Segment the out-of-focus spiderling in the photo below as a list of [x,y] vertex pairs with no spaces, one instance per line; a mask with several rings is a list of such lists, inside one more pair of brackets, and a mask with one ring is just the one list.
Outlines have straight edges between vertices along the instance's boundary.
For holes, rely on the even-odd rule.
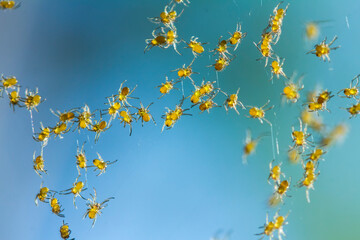
[[252,138],[251,136],[251,132],[252,131],[248,130],[246,132],[246,137],[244,143],[243,150],[243,154],[242,159],[243,157],[243,163],[246,164],[247,162],[247,157],[250,155],[255,153],[257,146],[260,140],[264,135],[261,135],[256,138]]
[[291,147],[288,152],[288,159],[290,163],[295,164],[299,163],[302,159],[301,154],[298,149],[294,148]]
[[325,134],[321,140],[321,146],[328,147],[329,147],[338,142],[342,141],[348,131],[348,127],[346,124],[342,123],[337,125],[327,134]]
[[12,10],[20,7],[21,3],[17,3],[14,1],[1,0],[0,3],[0,9],[3,10]]

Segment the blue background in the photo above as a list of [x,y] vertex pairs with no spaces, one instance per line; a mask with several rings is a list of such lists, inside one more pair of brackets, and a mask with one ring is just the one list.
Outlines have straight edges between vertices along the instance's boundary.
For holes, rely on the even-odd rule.
[[[171,131],[160,132],[163,122],[161,116],[167,107],[173,108],[182,96],[179,90],[157,101],[160,94],[155,87],[165,80],[165,75],[176,79],[176,74],[170,71],[191,62],[193,54],[180,43],[179,50],[183,55],[179,56],[170,48],[166,50],[154,48],[144,55],[145,39],[151,38],[151,32],[156,26],[146,19],[159,15],[167,1],[92,1],[35,1],[24,1],[18,10],[0,12],[2,27],[0,59],[3,75],[16,75],[23,89],[39,87],[39,93],[47,99],[34,114],[35,129],[39,130],[39,122],[52,126],[58,121],[50,112],[49,108],[63,110],[88,104],[91,109],[104,108],[105,97],[114,94],[124,79],[130,87],[139,85],[134,93],[145,105],[155,102],[150,109],[158,125],[134,123],[132,137],[116,119],[110,130],[102,134],[98,143],[94,144],[92,133],[69,132],[63,139],[51,139],[43,152],[48,175],[41,179],[32,170],[32,156],[35,149],[38,154],[41,146],[33,140],[29,113],[24,109],[11,110],[7,98],[1,99],[0,139],[1,149],[0,201],[2,208],[0,227],[3,239],[60,239],[59,232],[62,219],[51,213],[50,205],[40,203],[37,208],[33,202],[42,180],[50,189],[61,190],[70,188],[77,175],[75,166],[76,142],[86,142],[85,151],[90,162],[99,152],[105,160],[119,160],[116,164],[109,166],[106,173],[96,178],[92,171],[88,171],[88,190],[84,195],[88,196],[94,186],[97,190],[99,202],[108,197],[115,197],[104,210],[93,229],[89,219],[81,219],[86,210],[85,201],[77,199],[78,210],[74,209],[71,196],[59,198],[64,208],[65,220],[72,230],[71,237],[78,239],[114,239],[153,240],[208,239],[220,230],[224,232],[232,230],[231,239],[259,239],[253,234],[260,233],[267,212],[272,216],[277,209],[268,209],[266,202],[273,189],[267,182],[268,166],[273,157],[271,137],[264,137],[258,147],[256,154],[248,158],[248,165],[242,165],[242,150],[246,129],[251,129],[254,136],[270,132],[269,126],[247,118],[245,110],[238,115],[231,110],[227,115],[223,108],[213,109],[210,114],[200,114],[196,107],[191,110],[192,116],[183,116]],[[274,124],[274,136],[278,138],[280,154],[275,157],[283,163],[284,173],[292,178],[292,187],[280,213],[291,211],[285,231],[289,239],[359,239],[360,194],[358,190],[360,159],[358,155],[359,131],[358,119],[348,120],[348,113],[339,107],[347,107],[355,101],[334,97],[329,104],[330,113],[321,113],[328,128],[344,120],[350,124],[350,131],[343,144],[338,145],[325,155],[326,161],[320,163],[321,174],[315,184],[315,191],[310,192],[311,204],[306,203],[305,190],[293,187],[303,174],[301,166],[287,163],[286,154],[291,141],[291,126],[298,126],[297,116],[301,110],[301,103],[281,106],[281,93],[284,79],[270,81],[269,67],[265,68],[253,43],[258,42],[277,1],[193,0],[176,24],[179,36],[188,41],[192,35],[204,42],[207,50],[215,48],[218,38],[234,30],[238,21],[248,34],[235,53],[236,57],[227,69],[218,75],[220,89],[233,93],[240,87],[240,99],[244,104],[262,106],[269,98],[276,107],[267,113],[267,118]],[[359,2],[354,0],[344,1],[315,1],[306,0],[291,2],[283,25],[283,33],[278,44],[274,48],[276,53],[285,59],[284,71],[289,75],[294,71],[305,74],[303,95],[317,85],[335,92],[348,86],[351,79],[359,73],[360,29]],[[321,33],[318,43],[326,36],[330,39],[335,35],[340,36],[334,45],[341,45],[340,49],[330,53],[331,63],[323,63],[313,55],[305,55],[315,44],[304,39],[305,24],[310,21],[326,21],[320,25]],[[213,68],[205,68],[214,62],[215,57],[206,53],[195,61],[193,69],[201,74],[194,77],[198,85],[203,77],[211,81],[217,80]],[[185,92],[190,95],[192,88],[189,82],[185,81]],[[221,105],[225,98],[218,97],[215,101]],[[349,28],[344,20],[349,19]]]

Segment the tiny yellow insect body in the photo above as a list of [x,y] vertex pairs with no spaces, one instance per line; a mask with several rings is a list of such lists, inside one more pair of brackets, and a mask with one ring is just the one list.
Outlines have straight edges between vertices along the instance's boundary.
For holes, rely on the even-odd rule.
[[340,97],[347,98],[352,98],[357,99],[357,97],[359,94],[359,80],[360,74],[356,76],[351,80],[350,86],[349,88],[345,88],[339,91],[338,94],[343,93],[343,95],[339,95]]
[[278,56],[276,59],[277,60],[272,61],[271,66],[271,76],[270,81],[272,81],[275,75],[278,80],[282,75],[284,78],[288,78],[284,72],[283,69],[283,67],[285,59],[282,60],[282,62]]
[[308,103],[308,111],[312,112],[316,112],[325,110],[329,111],[327,108],[327,104],[329,100],[334,96],[330,94],[332,93],[326,90],[324,90],[315,96],[312,96],[312,100]]
[[243,157],[243,163],[246,164],[247,162],[247,157],[250,155],[255,153],[258,143],[262,136],[260,136],[256,138],[252,138],[251,135],[251,131],[249,130],[246,131],[246,136],[243,148],[243,154],[242,159]]
[[173,110],[168,109],[170,108],[166,108],[167,110],[167,112],[161,117],[165,120],[163,125],[162,130],[163,131],[166,126],[168,130],[172,128],[176,122],[180,119],[181,116],[186,115],[191,116],[191,114],[184,113],[190,109],[183,109],[182,106],[185,99],[184,97],[180,102],[180,104],[176,105],[175,109]]
[[109,165],[113,164],[117,162],[117,160],[116,160],[112,162],[108,161],[104,161],[100,155],[101,154],[97,153],[98,157],[98,158],[93,160],[93,163],[94,165],[90,167],[95,167],[94,171],[98,171],[100,172],[96,175],[98,176],[106,172],[106,170],[108,166]]
[[77,123],[77,129],[83,129],[88,128],[91,126],[94,113],[91,112],[89,107],[87,106],[89,105],[84,105],[86,106],[82,107],[82,112],[78,112],[75,122]]
[[326,38],[319,44],[315,45],[314,49],[308,52],[309,53],[315,54],[318,57],[324,61],[328,60],[329,61],[330,61],[330,57],[329,55],[331,50],[335,50],[339,48],[340,46],[335,47],[331,47],[331,46],[335,41],[337,38],[337,36],[335,36],[331,42],[327,44],[326,42],[327,38]]
[[156,47],[165,48],[167,44],[166,36],[164,32],[162,31],[158,31],[158,29],[154,29],[152,33],[153,38],[149,39],[146,39],[145,42],[147,44],[144,50],[144,52],[145,54],[147,50],[148,52],[151,48]]
[[45,161],[44,161],[42,152],[41,150],[41,155],[37,156],[36,157],[36,153],[34,151],[33,158],[33,169],[35,170],[36,174],[37,174],[41,177],[43,176],[40,174],[45,173],[45,175],[47,171],[45,169]]
[[209,113],[211,109],[218,106],[213,100],[216,96],[217,94],[212,95],[214,96],[209,97],[205,100],[202,100],[199,104],[199,110],[202,112],[207,111]]
[[318,22],[311,21],[311,22],[306,23],[305,30],[305,35],[307,39],[307,40],[311,41],[313,40],[317,40],[320,33],[320,28]]
[[[342,123],[337,125],[328,133],[329,134],[324,135],[321,141],[321,145],[325,147],[328,147],[332,145],[337,142],[340,142],[344,138],[348,131],[348,127],[346,124]],[[360,108],[360,105],[359,106]]]
[[275,183],[280,184],[281,179],[281,176],[283,176],[285,177],[284,173],[281,172],[281,167],[282,163],[279,164],[274,166],[271,164],[275,161],[273,160],[272,160],[269,165],[269,169],[270,171],[268,179],[268,183],[270,183],[270,179],[274,181]]
[[41,121],[40,123],[41,128],[40,126],[40,128],[41,132],[36,135],[38,136],[33,136],[33,139],[38,142],[41,142],[42,144],[42,146],[46,146],[48,140],[50,136],[51,131],[52,130],[48,127],[45,128],[42,123]]
[[315,116],[315,114],[314,112],[310,112],[306,110],[303,110],[301,114],[301,119],[304,124],[306,124],[314,130],[318,132],[320,132],[323,130],[324,126],[324,125],[320,117],[319,116]]
[[95,143],[97,142],[99,138],[101,133],[105,132],[107,130],[112,126],[110,124],[109,126],[107,122],[101,119],[98,121],[95,120],[93,124],[91,126],[90,131],[95,132]]
[[72,109],[68,111],[60,112],[58,109],[55,113],[55,111],[51,109],[49,110],[53,113],[52,114],[59,118],[59,122],[63,123],[72,122],[75,120],[76,114],[76,109]]
[[27,109],[30,111],[34,109],[34,110],[38,111],[37,109],[38,105],[44,101],[40,95],[38,93],[38,89],[35,90],[35,92],[32,92],[27,89],[26,88],[25,94],[25,98],[21,100],[24,102],[24,103]]
[[68,132],[69,132],[70,128],[68,128],[67,124],[64,122],[58,122],[56,126],[51,128],[51,133],[53,133],[55,138],[58,136],[59,138],[63,138],[62,134],[64,134]]
[[270,101],[269,99],[262,107],[248,106],[246,107],[250,108],[249,111],[249,116],[247,116],[251,118],[258,119],[262,125],[263,121],[267,122],[270,126],[272,125],[270,121],[265,118],[265,115],[266,111],[270,110],[275,106],[266,107],[269,105]]
[[52,209],[52,212],[58,216],[60,217],[64,217],[64,215],[60,213],[64,210],[60,208],[62,207],[61,206],[57,198],[55,198],[55,193],[52,198],[50,200],[50,205]]
[[[1,80],[2,86],[0,86],[1,89],[6,89],[4,90],[13,89],[17,87],[18,87],[18,81],[16,77],[15,76],[7,77],[1,76]],[[1,1],[0,3],[1,5]]]
[[207,81],[206,83],[204,79],[201,84],[201,86],[196,86],[194,83],[193,85],[195,89],[195,91],[193,91],[193,93],[190,98],[190,100],[193,104],[197,104],[204,96],[211,96],[215,89],[214,86],[215,81],[213,82]]
[[101,215],[101,210],[105,208],[107,205],[106,203],[110,201],[112,199],[114,199],[114,197],[107,198],[107,199],[100,203],[96,202],[96,191],[94,187],[94,195],[90,194],[92,198],[90,199],[88,199],[88,203],[87,204],[88,208],[85,214],[84,213],[84,218],[88,217],[89,219],[93,220],[92,227],[93,227],[96,221],[98,215]]
[[17,90],[14,90],[9,93],[8,92],[9,102],[10,107],[12,107],[15,112],[15,106],[22,107],[23,107],[20,103],[21,97],[20,99],[19,93],[20,89],[21,88],[17,87]]
[[320,158],[326,153],[323,149],[319,148],[315,148],[309,155],[308,153],[308,159],[315,162],[323,158]]
[[15,1],[11,1],[3,0],[1,1],[0,2],[0,9],[3,10],[15,9],[19,7],[20,7],[20,3],[16,3]]
[[280,216],[277,211],[274,216],[272,221],[269,221],[269,218],[267,213],[266,216],[266,222],[262,228],[264,228],[264,231],[261,233],[255,235],[262,235],[261,240],[264,236],[268,236],[270,240],[271,239],[274,237],[275,231],[278,231],[278,239],[281,240],[282,240],[282,236],[285,236],[285,234],[283,230],[283,226],[287,225],[288,223],[286,220],[289,214],[289,213],[285,216]]
[[76,160],[76,164],[78,171],[80,177],[81,174],[80,169],[84,169],[86,172],[87,166],[87,160],[84,149],[85,142],[80,149],[79,145],[78,143],[77,150],[77,154],[75,156]]
[[229,43],[234,46],[234,51],[235,51],[241,42],[242,39],[246,37],[247,33],[245,32],[241,32],[241,25],[242,24],[238,23],[236,29],[233,33],[229,33],[231,36],[228,40]]
[[156,17],[148,18],[150,21],[156,24],[161,24],[161,23],[166,27],[171,29],[175,29],[175,25],[174,24],[176,20],[176,19],[180,17],[183,11],[179,14],[174,10],[175,6],[176,5],[172,5],[170,8],[169,5],[166,5],[163,12],[161,12],[159,17]]
[[108,104],[109,106],[105,111],[109,116],[110,114],[110,118],[108,122],[108,125],[110,125],[113,119],[114,120],[116,118],[119,113],[119,111],[121,108],[121,103],[115,100],[114,97],[109,97],[108,100]]
[[226,59],[228,58],[221,57],[217,59],[216,59],[215,63],[212,65],[210,66],[214,66],[214,67],[217,72],[221,72],[222,71],[230,64],[230,60]]
[[300,126],[299,131],[295,130],[294,125],[292,128],[292,139],[294,143],[293,148],[299,149],[303,151],[305,150],[305,149],[310,143],[308,139],[311,135],[312,134],[307,133],[307,125],[303,128],[301,119],[299,119],[299,122]]
[[79,196],[85,200],[86,200],[81,194],[81,192],[86,190],[88,188],[83,188],[85,187],[85,183],[81,181],[77,181],[79,180],[77,178],[76,180],[73,184],[73,187],[70,188],[62,191],[59,193],[64,195],[73,194],[73,203],[76,209],[77,207],[75,201],[77,196]]
[[[70,238],[71,231],[68,224],[63,221],[63,223],[61,227],[60,228],[60,235],[63,240],[66,240]],[[69,240],[76,240],[73,238],[71,239]]]
[[55,193],[55,191],[53,191],[46,187],[43,187],[43,183],[41,183],[40,188],[40,190],[38,194],[36,195],[35,200],[35,204],[38,205],[38,201],[45,202],[43,203],[48,203],[48,200],[51,198],[47,195],[52,192],[53,193]]
[[276,212],[276,213],[273,220],[274,222],[274,229],[278,231],[278,239],[281,240],[282,240],[282,236],[285,236],[284,229],[283,231],[283,226],[287,225],[289,223],[286,220],[289,214],[289,212],[286,216],[282,216],[277,213],[279,212]]
[[354,104],[350,107],[346,108],[346,109],[350,114],[350,118],[356,117],[356,116],[360,114],[360,102],[355,104]]
[[217,52],[217,55],[218,53],[220,58],[228,59],[229,58],[228,55],[231,55],[229,51],[228,50],[228,40],[221,40],[221,38],[220,36],[218,43],[217,48],[216,48],[210,52],[214,52],[214,56]]
[[257,44],[254,42],[253,42],[256,47],[259,51],[261,53],[262,57],[256,60],[260,60],[264,58],[265,58],[265,68],[267,65],[269,57],[270,58],[272,58],[273,52],[271,45],[273,38],[272,34],[270,32],[266,32],[262,34],[262,38],[260,42]]
[[178,52],[177,48],[177,44],[180,42],[177,40],[178,36],[177,33],[175,29],[170,29],[166,34],[166,44],[164,48],[167,48],[171,46],[174,48],[175,52],[179,54],[180,55],[182,55]]
[[138,116],[137,120],[140,120],[141,118],[142,124],[143,126],[144,122],[150,122],[148,121],[152,120],[156,126],[156,123],[153,117],[150,113],[149,108],[153,103],[151,103],[145,108],[141,102],[140,103],[140,108],[137,108],[138,112],[135,114]]
[[112,97],[115,97],[121,102],[124,107],[132,107],[128,101],[128,99],[138,99],[138,98],[130,96],[134,91],[137,87],[136,85],[131,91],[129,87],[125,86],[123,88],[123,84],[127,81],[126,80],[122,82],[118,91],[118,94]]
[[237,106],[239,106],[243,109],[245,109],[245,107],[242,102],[238,100],[238,94],[240,90],[240,88],[238,88],[237,92],[233,94],[230,94],[230,95],[222,91],[223,94],[227,97],[223,105],[224,105],[225,108],[227,112],[229,108],[230,109],[234,109],[237,114],[239,114],[239,111],[237,110]]
[[275,182],[274,188],[274,192],[271,198],[270,197],[269,205],[273,207],[280,203],[284,201],[284,197],[287,196],[287,192],[289,191],[290,184],[290,180],[284,180],[280,182],[281,183]]
[[167,93],[168,95],[173,88],[174,90],[174,85],[178,83],[179,81],[174,82],[174,80],[169,81],[167,76],[164,78],[166,78],[165,83],[160,84],[162,85],[156,86],[158,87],[161,94],[163,94],[157,99],[159,99],[166,95]]
[[306,188],[306,198],[309,203],[310,203],[310,199],[309,192],[310,189],[314,189],[314,183],[317,177],[320,173],[321,172],[316,172],[316,166],[314,162],[310,160],[310,161],[307,162],[303,167],[305,171],[303,178],[301,179],[299,183],[299,187],[305,186]]
[[130,131],[129,135],[131,136],[132,132],[132,126],[133,118],[134,120],[133,114],[131,114],[128,110],[124,110],[120,112],[120,118],[119,116],[120,122],[124,124],[124,128],[127,126],[125,125],[129,125],[129,133]]
[[178,79],[188,78],[190,79],[192,84],[194,84],[194,82],[192,78],[191,77],[192,74],[198,74],[195,72],[193,72],[192,67],[193,61],[194,63],[195,57],[190,64],[186,67],[185,63],[181,68],[179,68],[171,71],[176,71],[179,78]]
[[198,42],[198,38],[193,36],[192,36],[189,43],[185,43],[187,44],[187,48],[189,48],[191,49],[194,56],[195,57],[199,56],[200,55],[204,52],[204,48],[203,45],[207,43],[204,43]]
[[285,101],[289,101],[292,103],[296,103],[300,97],[300,93],[299,93],[304,87],[304,86],[301,82],[301,77],[295,84],[291,77],[291,79],[287,82],[285,83],[285,87],[284,87],[282,95],[285,97],[283,98],[287,100]]
[[284,8],[279,8],[279,7],[282,2],[281,2],[274,8],[273,12],[274,16],[271,16],[269,21],[269,25],[268,26],[264,31],[266,31],[269,29],[270,29],[270,33],[273,35],[275,40],[274,43],[275,44],[277,43],[280,37],[283,20],[286,14],[289,4],[283,9]]

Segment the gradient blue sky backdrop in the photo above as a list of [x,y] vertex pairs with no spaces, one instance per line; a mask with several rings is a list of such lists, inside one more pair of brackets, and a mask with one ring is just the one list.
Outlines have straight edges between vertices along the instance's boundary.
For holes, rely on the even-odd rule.
[[[0,56],[3,75],[16,75],[23,89],[39,87],[39,91],[46,99],[34,116],[35,128],[39,129],[39,121],[47,125],[54,125],[57,119],[50,113],[49,108],[64,110],[88,104],[91,109],[104,108],[105,97],[115,93],[122,81],[126,79],[129,86],[139,85],[134,94],[146,105],[154,101],[151,111],[158,126],[134,124],[132,137],[116,120],[110,130],[102,134],[98,143],[94,145],[93,134],[68,133],[63,139],[51,139],[43,152],[49,174],[41,180],[32,169],[33,151],[40,152],[40,145],[33,140],[29,114],[25,109],[18,109],[14,112],[9,107],[6,98],[0,100],[0,132],[2,174],[0,176],[0,202],[3,207],[0,226],[3,239],[60,239],[59,230],[63,220],[51,213],[50,205],[42,204],[35,206],[34,199],[42,180],[50,189],[61,190],[69,188],[77,176],[75,165],[76,141],[86,142],[85,148],[88,160],[94,159],[98,151],[105,160],[119,160],[98,178],[88,170],[88,188],[96,187],[100,201],[108,197],[115,197],[104,210],[93,229],[89,219],[81,219],[86,209],[84,200],[77,199],[78,210],[74,209],[71,196],[59,198],[65,210],[65,220],[72,230],[71,236],[77,239],[188,240],[208,239],[218,230],[232,230],[231,239],[257,239],[267,212],[272,216],[276,210],[267,208],[266,202],[273,189],[266,181],[268,174],[268,165],[272,158],[272,146],[270,137],[264,137],[255,155],[250,157],[248,165],[242,165],[242,150],[246,129],[251,129],[255,136],[270,132],[269,126],[245,117],[244,111],[239,115],[219,108],[207,113],[199,114],[197,108],[191,109],[192,117],[185,116],[169,131],[161,132],[165,107],[174,107],[182,96],[180,90],[158,101],[159,92],[155,87],[165,80],[165,75],[175,78],[173,70],[191,62],[193,56],[188,49],[179,48],[182,56],[177,55],[171,48],[164,50],[155,48],[144,55],[145,39],[150,38],[155,25],[148,21],[147,17],[158,16],[168,1],[95,1],[91,0],[59,1],[35,1],[24,1],[18,10],[1,12],[2,31]],[[242,22],[243,31],[248,33],[236,52],[236,57],[227,69],[218,76],[221,89],[227,92],[234,92],[240,87],[240,99],[246,105],[263,105],[269,98],[277,107],[267,113],[278,139],[280,154],[276,158],[283,163],[284,172],[292,178],[293,185],[300,179],[303,171],[300,165],[290,165],[285,156],[291,141],[291,126],[298,126],[297,118],[301,104],[280,106],[283,80],[268,81],[270,75],[263,62],[254,61],[260,56],[252,41],[258,42],[277,1],[193,0],[176,24],[180,38],[187,40],[194,35],[207,44],[206,49],[214,49],[218,38],[235,29],[237,22]],[[358,1],[305,1],[291,1],[283,26],[283,33],[275,49],[278,55],[286,58],[284,70],[290,76],[292,72],[305,73],[303,95],[318,85],[335,92],[347,86],[352,78],[359,72],[360,5]],[[320,166],[321,174],[315,184],[315,191],[311,191],[311,204],[306,203],[305,190],[293,187],[280,213],[291,211],[285,231],[289,239],[359,239],[360,194],[358,190],[360,159],[358,155],[359,131],[358,119],[348,120],[348,114],[339,107],[349,107],[350,101],[334,98],[329,104],[330,113],[322,113],[324,120],[329,128],[342,121],[349,121],[350,131],[343,144],[331,149]],[[312,55],[305,55],[315,44],[304,41],[304,26],[309,21],[327,21],[321,25],[320,41],[325,37],[340,36],[336,43],[342,47],[331,53],[331,63],[324,63]],[[204,76],[209,81],[217,80],[214,69],[204,67],[214,63],[215,57],[205,53],[194,62],[193,69],[201,75],[194,77],[198,84]],[[185,90],[189,95],[193,87],[186,81]],[[349,29],[346,24],[345,17],[349,20]],[[219,105],[225,99],[219,98]]]

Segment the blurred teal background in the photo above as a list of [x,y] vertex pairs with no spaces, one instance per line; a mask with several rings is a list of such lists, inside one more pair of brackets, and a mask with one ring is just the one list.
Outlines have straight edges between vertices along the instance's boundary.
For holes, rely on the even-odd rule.
[[[272,154],[271,137],[264,137],[258,147],[256,154],[248,158],[248,165],[242,165],[242,150],[246,129],[251,129],[254,136],[270,132],[269,126],[244,116],[248,113],[242,110],[239,116],[231,110],[227,115],[223,107],[201,115],[196,107],[190,110],[193,116],[183,116],[171,131],[161,132],[165,107],[174,108],[181,97],[180,90],[159,100],[160,93],[155,87],[165,80],[165,75],[176,79],[176,73],[170,71],[192,62],[192,53],[181,44],[177,47],[183,55],[179,56],[170,48],[166,50],[155,48],[144,54],[145,41],[156,26],[148,21],[147,17],[158,16],[168,2],[156,0],[121,1],[65,0],[39,1],[22,1],[22,6],[17,10],[0,12],[2,27],[0,42],[2,73],[7,76],[16,75],[23,89],[39,87],[39,93],[47,99],[34,114],[35,129],[39,130],[39,122],[52,126],[57,121],[48,108],[65,110],[89,104],[90,109],[104,108],[105,97],[114,94],[124,79],[130,87],[139,85],[134,94],[146,105],[154,101],[151,111],[158,125],[134,123],[132,137],[116,119],[111,129],[102,134],[98,143],[94,145],[93,134],[70,132],[62,139],[51,139],[43,152],[48,175],[41,179],[32,170],[33,151],[40,152],[40,145],[33,140],[29,114],[25,109],[10,109],[6,98],[1,99],[0,139],[1,149],[0,202],[2,206],[0,221],[2,239],[60,239],[59,230],[63,220],[51,213],[50,205],[41,203],[36,208],[34,199],[42,180],[50,189],[61,190],[69,188],[77,176],[75,165],[76,141],[85,142],[86,157],[91,161],[98,151],[106,161],[119,160],[116,164],[109,166],[106,173],[98,177],[88,170],[88,190],[86,196],[96,187],[99,201],[114,196],[92,230],[90,219],[81,219],[86,210],[85,201],[77,199],[78,210],[74,209],[71,196],[59,197],[64,209],[65,221],[70,224],[71,236],[77,239],[190,240],[208,239],[219,230],[227,231],[232,230],[231,239],[257,239],[268,211],[271,218],[277,209],[268,209],[266,202],[273,190],[266,181]],[[287,75],[305,73],[303,97],[299,104],[280,106],[284,79],[270,81],[269,67],[264,69],[264,62],[254,61],[260,56],[253,43],[260,41],[260,36],[277,1],[193,0],[176,23],[179,37],[188,41],[191,36],[198,36],[208,49],[214,49],[220,36],[228,37],[228,33],[235,30],[237,22],[242,22],[242,30],[248,33],[235,53],[236,57],[224,72],[219,73],[219,85],[225,92],[235,92],[240,87],[240,99],[244,104],[262,106],[269,98],[276,107],[267,113],[267,118],[273,123],[275,136],[279,141],[280,155],[276,155],[277,161],[282,161],[284,171],[292,180],[292,187],[280,213],[291,211],[285,231],[289,239],[359,239],[360,194],[358,190],[360,159],[358,152],[360,126],[357,119],[348,120],[348,113],[339,107],[347,107],[355,101],[334,97],[329,104],[330,113],[325,112],[321,114],[329,128],[342,121],[349,121],[350,131],[343,144],[337,146],[325,155],[326,161],[320,163],[321,174],[315,184],[315,191],[310,191],[311,205],[306,202],[304,187],[299,189],[293,186],[302,176],[302,166],[287,163],[286,154],[291,141],[291,126],[298,126],[297,118],[306,92],[319,85],[334,92],[348,86],[351,79],[359,73],[360,1],[292,1],[284,20],[282,37],[274,49],[279,56],[286,58],[284,70]],[[342,48],[330,53],[331,63],[323,63],[313,55],[305,55],[316,43],[304,41],[304,28],[308,21],[324,21],[318,43],[326,36],[330,39],[335,35],[340,36],[334,45]],[[200,73],[194,80],[199,84],[204,76],[209,81],[217,80],[214,69],[205,67],[214,63],[215,57],[206,53],[195,61],[193,70]],[[189,81],[185,81],[185,92],[189,95],[193,89]],[[225,98],[218,96],[215,101],[221,105]]]

